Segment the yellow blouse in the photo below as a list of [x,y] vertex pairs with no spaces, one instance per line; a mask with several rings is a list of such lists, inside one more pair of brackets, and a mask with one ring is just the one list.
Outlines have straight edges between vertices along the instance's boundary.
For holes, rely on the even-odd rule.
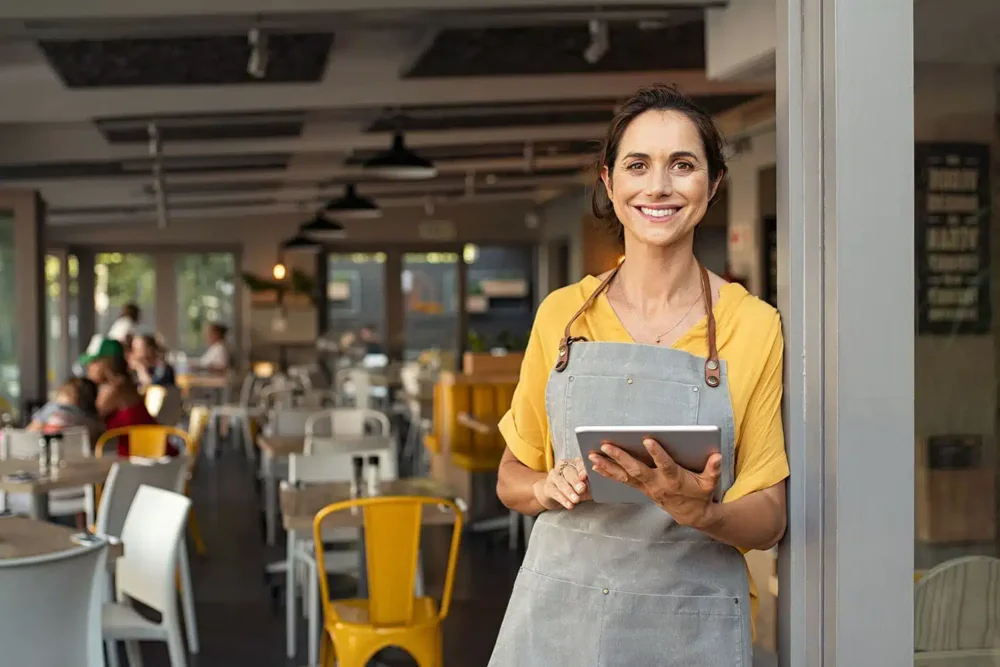
[[[735,424],[736,479],[723,500],[729,502],[782,482],[789,474],[781,417],[783,345],[780,317],[774,308],[750,294],[740,284],[724,284],[714,306],[719,357],[726,362]],[[498,424],[508,447],[523,464],[537,471],[546,471],[554,465],[552,442],[545,406],[545,390],[549,375],[555,365],[559,344],[566,324],[600,283],[599,278],[588,276],[578,283],[553,292],[539,306],[521,368],[519,381],[510,409]],[[573,325],[573,335],[604,342],[635,342],[621,323],[604,294]],[[673,343],[673,348],[707,358],[707,319],[703,319]],[[751,580],[752,607],[757,610],[756,589]]]

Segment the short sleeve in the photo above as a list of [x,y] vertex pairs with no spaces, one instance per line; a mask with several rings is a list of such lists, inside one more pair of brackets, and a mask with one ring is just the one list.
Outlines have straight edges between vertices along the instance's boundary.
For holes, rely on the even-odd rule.
[[549,372],[544,353],[544,347],[540,331],[543,319],[537,315],[521,365],[519,380],[512,399],[511,407],[499,422],[499,429],[508,447],[520,462],[536,471],[543,472],[548,468],[549,430],[545,405],[545,390]]
[[736,481],[726,495],[725,501],[732,501],[754,492],[774,486],[788,477],[789,470],[785,447],[782,419],[783,369],[783,340],[780,317],[775,313],[762,347],[767,353],[755,384],[750,394],[740,439],[736,449]]

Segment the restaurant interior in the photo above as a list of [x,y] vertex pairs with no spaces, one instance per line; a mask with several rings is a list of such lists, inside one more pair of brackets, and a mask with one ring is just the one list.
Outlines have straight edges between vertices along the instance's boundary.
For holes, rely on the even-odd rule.
[[[712,113],[729,142],[731,173],[696,235],[696,254],[707,267],[775,305],[779,291],[773,3],[603,1],[599,7],[573,0],[373,0],[326,3],[314,0],[55,1],[0,4],[0,397],[4,427],[0,472],[0,647],[23,665],[331,665],[330,642],[337,642],[339,666],[486,665],[530,534],[531,519],[506,510],[495,497],[496,469],[505,446],[496,426],[510,403],[536,307],[552,291],[615,266],[622,249],[588,212],[596,149],[617,104],[642,85],[672,82]],[[918,338],[918,428],[918,578],[940,563],[969,553],[996,556],[995,374],[974,400],[931,406],[941,382],[970,376],[961,350],[994,360],[995,339],[989,323],[966,330],[928,326]],[[917,74],[918,141],[999,143],[995,65],[968,64],[945,51],[926,53]],[[39,415],[113,352],[116,341],[154,424],[110,428],[39,426]],[[761,596],[754,664],[777,664],[777,550],[745,555]],[[945,474],[920,457],[935,436],[952,455]],[[171,380],[157,384],[143,373],[169,367]]]

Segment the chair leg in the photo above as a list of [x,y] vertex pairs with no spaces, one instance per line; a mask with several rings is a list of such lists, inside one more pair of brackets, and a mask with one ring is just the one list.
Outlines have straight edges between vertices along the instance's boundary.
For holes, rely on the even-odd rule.
[[319,647],[319,657],[317,657],[318,649],[317,645],[321,640],[320,634],[326,635],[322,627],[323,620],[321,617],[319,600],[320,596],[319,575],[318,569],[310,566],[310,576],[307,582],[308,588],[308,655],[310,667],[315,667],[323,664],[322,651]]
[[129,640],[124,642],[126,655],[128,663],[128,667],[142,667],[143,664],[139,642],[134,640]]
[[187,633],[187,641],[192,654],[199,654],[199,642],[195,609],[193,587],[190,570],[190,566],[185,542],[181,541],[179,548],[179,573],[181,580],[181,597],[183,609],[184,623]]
[[416,661],[418,667],[442,667],[443,661],[442,638],[440,631],[434,633],[429,633],[423,634],[417,639],[409,643],[404,647]]
[[201,534],[195,511],[192,506],[189,516],[189,528],[190,536],[198,556],[203,557],[207,556],[207,550]]
[[120,663],[118,651],[117,642],[108,639],[105,643],[106,658],[108,667],[119,667]]
[[187,667],[187,657],[183,639],[179,625],[179,619],[174,619],[175,626],[168,631],[167,644],[170,662],[170,667]]
[[328,632],[324,628],[320,642],[319,657],[319,667],[336,667],[336,654],[334,645]]

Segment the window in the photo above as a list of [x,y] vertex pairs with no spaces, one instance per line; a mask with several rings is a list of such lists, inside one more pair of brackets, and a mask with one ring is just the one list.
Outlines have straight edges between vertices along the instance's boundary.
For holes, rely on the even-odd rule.
[[0,397],[15,406],[20,400],[20,373],[17,354],[16,274],[15,229],[15,219],[10,211],[0,211]]
[[130,302],[136,303],[140,309],[140,328],[145,331],[155,331],[156,326],[155,307],[155,271],[152,256],[141,254],[110,252],[112,253],[98,253],[95,258],[95,289],[96,331],[101,334],[107,334],[115,320],[119,317],[122,306]]
[[188,354],[201,354],[205,348],[203,328],[206,323],[219,322],[231,327],[234,323],[235,288],[234,283],[236,269],[234,256],[230,253],[202,253],[181,256],[176,259],[175,267],[177,284],[178,314],[177,349]]

